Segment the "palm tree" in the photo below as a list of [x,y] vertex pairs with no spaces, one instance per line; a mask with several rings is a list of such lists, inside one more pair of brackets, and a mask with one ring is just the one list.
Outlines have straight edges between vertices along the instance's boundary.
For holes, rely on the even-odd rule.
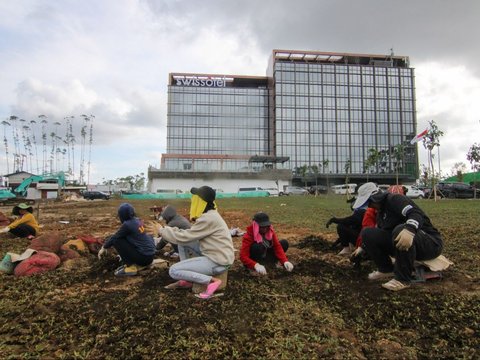
[[396,185],[399,185],[399,168],[403,168],[403,164],[405,151],[405,147],[403,144],[399,144],[394,147],[393,151],[393,155],[395,162],[396,181]]
[[[91,155],[93,139],[93,119],[92,119],[90,124],[89,137],[89,145],[88,162],[87,179],[87,183],[89,183],[90,173]],[[90,118],[94,118],[95,117],[94,115],[90,115]]]
[[68,171],[74,178],[75,161],[74,163],[75,157],[75,137],[73,134],[73,122],[74,116],[67,116],[69,117],[65,117],[67,130],[66,131],[65,143],[67,148],[68,160]]
[[11,124],[7,121],[5,120],[1,122],[4,127],[4,144],[6,157],[7,169],[7,173],[9,173],[9,164],[8,157],[9,159],[8,144],[8,140],[6,134],[6,130],[7,126],[11,126]]
[[41,128],[42,134],[42,142],[43,150],[42,155],[43,153],[42,160],[42,172],[43,174],[47,173],[47,141],[46,124],[49,122],[45,119],[48,118],[44,115],[39,115],[38,118],[41,119],[41,124],[42,124]]
[[14,144],[14,170],[15,172],[20,171],[21,165],[21,156],[19,140],[19,136],[17,127],[17,123],[18,117],[13,115],[11,116],[10,117],[10,122],[12,125],[12,132]]
[[90,120],[88,116],[84,114],[80,115],[83,119],[83,124],[81,128],[81,139],[80,160],[80,183],[83,184],[85,183],[85,175],[84,171],[85,163],[85,152],[86,140],[87,130],[88,126],[87,125]]
[[307,185],[306,174],[307,173],[308,167],[307,165],[303,165],[299,167],[299,171],[302,178],[304,182],[306,188]]
[[435,147],[440,146],[439,139],[443,135],[443,131],[439,130],[434,120],[430,120],[429,123],[430,127],[427,133],[423,138],[423,145],[426,150],[427,148],[429,164],[429,169],[431,169],[432,179],[432,188],[434,195],[434,200],[437,201],[437,190],[435,184],[435,176],[433,158],[434,156],[432,152]]
[[38,151],[36,138],[35,133],[34,125],[36,125],[37,124],[35,120],[31,120],[30,123],[31,124],[32,138],[33,145],[35,149],[36,168],[36,171],[34,172],[38,173],[39,169],[38,158]]
[[326,174],[327,190],[327,194],[330,190],[329,183],[329,170],[328,172],[329,165],[329,161],[328,159],[324,159],[322,162],[323,171],[325,172],[326,170]]
[[367,175],[366,179],[367,183],[369,180],[369,175],[371,166],[376,168],[380,159],[380,152],[378,151],[374,148],[370,148],[368,151],[368,156],[366,160],[364,160],[364,171],[365,169]]

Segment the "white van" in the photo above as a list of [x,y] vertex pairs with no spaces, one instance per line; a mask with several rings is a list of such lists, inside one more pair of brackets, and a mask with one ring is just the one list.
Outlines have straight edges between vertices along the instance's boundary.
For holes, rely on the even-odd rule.
[[417,186],[405,185],[403,186],[407,189],[406,196],[410,198],[416,198],[421,199],[425,197],[424,192],[416,187]]
[[270,194],[267,190],[260,187],[242,187],[238,189],[238,194],[242,194],[251,193],[257,194],[261,196],[270,196]]
[[357,184],[353,183],[348,183],[350,184],[336,185],[335,185],[331,187],[332,193],[340,195],[350,194],[354,194],[356,190],[357,186]]
[[242,187],[238,189],[238,191],[239,193],[244,192],[261,191],[265,191],[260,187]]

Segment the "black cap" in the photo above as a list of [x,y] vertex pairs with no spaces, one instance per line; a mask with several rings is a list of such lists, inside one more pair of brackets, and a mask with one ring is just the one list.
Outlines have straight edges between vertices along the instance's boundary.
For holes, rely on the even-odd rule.
[[215,190],[208,186],[203,186],[199,188],[193,187],[192,187],[190,191],[192,194],[197,195],[202,199],[208,203],[210,203],[214,201],[216,196],[216,194]]
[[373,203],[377,203],[381,202],[387,197],[388,193],[388,192],[379,190],[377,193],[372,194],[369,198],[368,201]]
[[254,221],[257,222],[260,227],[269,226],[271,225],[269,218],[269,217],[266,213],[262,212],[259,212],[255,214],[253,218]]

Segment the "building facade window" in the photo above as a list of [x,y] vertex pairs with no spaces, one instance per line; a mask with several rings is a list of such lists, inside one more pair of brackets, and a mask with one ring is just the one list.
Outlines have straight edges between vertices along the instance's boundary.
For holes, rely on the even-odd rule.
[[[365,163],[371,148],[382,154],[382,158],[374,171],[387,174],[400,171],[407,177],[415,178],[418,167],[416,147],[409,142],[416,133],[414,70],[408,66],[408,58],[310,52],[273,51],[267,77],[220,76],[172,74],[168,89],[167,152],[163,165],[166,170],[199,171],[242,171],[262,168],[250,165],[248,158],[254,156],[271,156],[289,159],[280,166],[294,171],[303,166],[318,166],[320,173],[351,174],[363,174],[367,171]],[[403,160],[395,160],[394,151],[401,144],[404,148]],[[321,166],[328,161],[328,167]]]

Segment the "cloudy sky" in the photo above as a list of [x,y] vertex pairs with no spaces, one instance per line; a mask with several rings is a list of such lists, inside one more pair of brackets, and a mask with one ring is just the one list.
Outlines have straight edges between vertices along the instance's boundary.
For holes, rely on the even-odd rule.
[[[13,115],[30,122],[42,115],[47,117],[49,126],[55,122],[64,123],[64,117],[74,116],[73,125],[78,133],[82,122],[81,114],[93,115],[93,142],[90,159],[90,183],[147,172],[149,164],[159,168],[161,154],[166,151],[167,80],[169,72],[189,72],[264,76],[272,49],[287,49],[380,54],[389,54],[392,48],[396,55],[409,56],[411,64],[416,70],[416,84],[418,131],[424,130],[432,119],[445,134],[441,140],[440,156],[442,173],[448,173],[456,162],[467,163],[466,154],[471,144],[480,142],[480,48],[478,44],[480,37],[480,1],[476,0],[334,0],[81,0],[0,0],[0,118],[3,122]],[[3,141],[0,150],[0,173],[14,170],[12,160],[7,163]],[[420,163],[426,164],[426,151],[419,144]],[[1,129],[2,136],[12,128],[4,124]],[[10,157],[14,146],[10,141]]]

